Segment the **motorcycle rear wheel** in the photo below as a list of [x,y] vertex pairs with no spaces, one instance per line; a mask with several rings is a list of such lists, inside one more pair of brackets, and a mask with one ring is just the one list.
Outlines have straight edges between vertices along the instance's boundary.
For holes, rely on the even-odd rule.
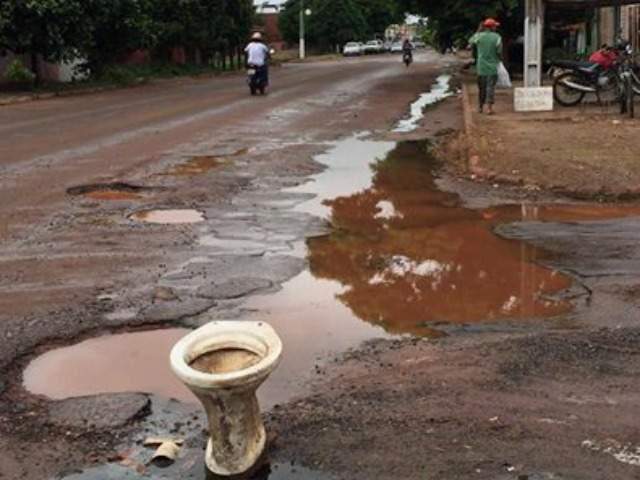
[[566,72],[556,77],[553,87],[554,99],[561,105],[567,107],[575,106],[582,102],[586,94],[587,93],[570,87],[565,82],[569,81],[575,83],[580,83],[580,79],[574,72]]

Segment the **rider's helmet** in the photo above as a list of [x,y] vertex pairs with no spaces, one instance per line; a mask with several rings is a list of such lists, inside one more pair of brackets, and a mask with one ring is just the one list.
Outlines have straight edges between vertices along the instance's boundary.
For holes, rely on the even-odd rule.
[[259,32],[254,32],[251,38],[254,40],[258,41],[262,40],[262,34]]

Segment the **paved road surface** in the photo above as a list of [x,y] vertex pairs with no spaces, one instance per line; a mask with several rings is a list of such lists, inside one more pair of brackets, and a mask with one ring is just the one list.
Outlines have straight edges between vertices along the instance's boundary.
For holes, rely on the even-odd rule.
[[[403,115],[418,93],[427,90],[444,61],[432,53],[424,53],[408,72],[395,56],[288,65],[272,70],[272,89],[267,97],[251,98],[241,75],[159,82],[152,85],[104,93],[33,102],[0,108],[0,242],[0,322],[11,337],[0,351],[0,366],[50,337],[71,336],[81,330],[105,326],[98,316],[103,310],[98,298],[116,290],[140,293],[180,260],[194,240],[193,232],[187,227],[168,229],[142,228],[127,220],[127,213],[150,206],[205,207],[229,201],[235,192],[255,182],[257,176],[282,172],[299,176],[298,182],[310,172],[309,153],[323,149],[317,142],[349,134],[356,130],[386,128]],[[107,202],[66,195],[69,187],[116,181],[161,188],[135,201]],[[224,155],[241,154],[234,165],[219,175],[196,177],[166,175],[193,155]],[[127,322],[114,316],[113,326]]]

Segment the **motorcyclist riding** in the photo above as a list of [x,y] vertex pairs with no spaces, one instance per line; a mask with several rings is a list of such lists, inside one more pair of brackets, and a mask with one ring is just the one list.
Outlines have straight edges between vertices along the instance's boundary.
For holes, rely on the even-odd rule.
[[268,61],[270,57],[270,50],[264,42],[260,32],[255,32],[252,36],[252,40],[245,49],[245,54],[247,67],[255,72],[250,75],[249,82],[252,94],[255,94],[258,89],[263,94],[269,83]]
[[408,38],[404,40],[402,48],[403,54],[403,61],[406,65],[408,67],[413,61],[413,51],[414,47],[413,45]]

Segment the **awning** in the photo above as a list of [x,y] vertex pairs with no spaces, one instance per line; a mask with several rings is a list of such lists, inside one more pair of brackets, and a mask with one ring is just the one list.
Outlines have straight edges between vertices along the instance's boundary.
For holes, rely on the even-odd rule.
[[592,7],[597,7],[618,6],[627,5],[640,4],[640,0],[546,0],[546,5],[551,5],[575,7],[583,8]]

